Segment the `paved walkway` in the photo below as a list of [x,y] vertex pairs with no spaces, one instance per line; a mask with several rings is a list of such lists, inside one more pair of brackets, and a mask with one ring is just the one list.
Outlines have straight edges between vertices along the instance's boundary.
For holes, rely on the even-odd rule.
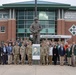
[[76,75],[76,67],[64,66],[62,66],[56,65],[57,66],[51,65],[44,66],[40,65],[31,65],[33,66],[25,65],[0,65],[0,75]]

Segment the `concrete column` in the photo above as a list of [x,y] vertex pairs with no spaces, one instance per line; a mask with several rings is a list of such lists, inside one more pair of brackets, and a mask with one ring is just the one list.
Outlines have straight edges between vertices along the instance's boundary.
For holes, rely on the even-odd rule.
[[58,9],[58,19],[60,19],[60,9]]
[[3,13],[2,15],[2,20],[3,18]]
[[15,19],[15,9],[13,9],[13,19]]
[[62,19],[64,19],[64,10],[62,8]]
[[9,19],[12,19],[12,15],[11,17],[12,14],[12,11],[13,10],[9,9]]

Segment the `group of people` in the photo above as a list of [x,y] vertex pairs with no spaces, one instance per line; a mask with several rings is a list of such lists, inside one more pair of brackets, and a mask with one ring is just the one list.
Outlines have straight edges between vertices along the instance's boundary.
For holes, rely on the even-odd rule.
[[[76,66],[76,45],[74,41],[72,44],[68,44],[68,42],[65,43],[60,41],[57,42],[46,39],[44,41],[43,39],[40,43],[40,64],[43,65],[50,65],[54,64],[55,65],[60,64],[61,66],[65,65],[72,66]],[[32,57],[32,44],[33,44],[31,40],[25,38],[23,41],[23,39],[19,39],[19,38],[15,41],[11,41],[11,40],[2,44],[0,44],[0,64],[10,64],[8,65],[13,64],[22,64],[29,63],[27,64],[32,65],[32,60],[33,62]]]
[[[41,60],[42,64],[53,64],[55,65],[60,64],[61,66],[65,65],[72,66],[76,66],[76,45],[74,41],[72,44],[68,44],[68,42],[60,42],[62,41],[54,42],[53,40],[53,42],[49,40],[43,40],[41,46]],[[52,62],[53,62],[54,63],[52,63]]]
[[25,59],[26,61],[28,57],[28,63],[31,64],[32,64],[32,42],[31,41],[26,39],[26,38],[23,40],[18,38],[16,41],[11,41],[11,40],[4,43],[0,45],[0,63],[4,65],[5,64],[10,64],[8,65],[13,64],[20,64],[21,61],[21,64],[25,64]]

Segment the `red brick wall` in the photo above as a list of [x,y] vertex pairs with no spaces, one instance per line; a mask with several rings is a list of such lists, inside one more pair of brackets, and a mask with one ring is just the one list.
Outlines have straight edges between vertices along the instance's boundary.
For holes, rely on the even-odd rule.
[[65,35],[65,21],[63,20],[58,20],[57,23],[57,35]]
[[65,35],[65,20],[62,20],[62,30],[61,28],[62,32],[62,35]]
[[10,20],[6,21],[0,21],[0,26],[5,26],[5,33],[0,33],[0,41],[5,41],[9,40],[7,41],[11,40],[15,40],[16,38],[16,20]]
[[57,35],[61,35],[61,20],[57,20]]
[[72,41],[76,42],[76,36],[74,36],[69,32],[69,28],[74,24],[76,25],[76,21],[65,21],[65,34],[68,35],[72,35],[72,38],[67,41],[70,42],[74,42]]
[[11,40],[16,39],[16,20],[8,20],[8,40]]
[[67,41],[70,43],[74,42],[72,41],[76,42],[76,36],[74,36],[69,32],[69,28],[74,24],[76,25],[76,21],[68,21],[62,20],[58,20],[57,23],[57,35],[71,35],[73,37]]
[[12,20],[12,40],[15,40],[16,38],[16,20]]
[[12,36],[12,21],[10,20],[8,20],[8,40],[11,40]]
[[[5,26],[5,33],[0,33],[0,41],[5,41],[9,40],[16,39],[16,20],[9,20],[7,21],[0,21],[0,26]],[[72,38],[67,41],[70,43],[72,43],[74,40],[76,43],[76,36],[74,36],[69,32],[69,28],[74,24],[76,25],[76,22],[74,21],[70,21],[58,20],[57,23],[57,35],[72,35]]]
[[0,26],[5,26],[5,32],[3,33],[0,32],[0,41],[6,41],[8,38],[8,21],[0,21]]

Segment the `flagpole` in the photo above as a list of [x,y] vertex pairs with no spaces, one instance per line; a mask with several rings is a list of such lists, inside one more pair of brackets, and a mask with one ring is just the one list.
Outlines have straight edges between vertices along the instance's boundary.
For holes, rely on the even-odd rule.
[[37,17],[37,0],[35,0],[35,17]]

